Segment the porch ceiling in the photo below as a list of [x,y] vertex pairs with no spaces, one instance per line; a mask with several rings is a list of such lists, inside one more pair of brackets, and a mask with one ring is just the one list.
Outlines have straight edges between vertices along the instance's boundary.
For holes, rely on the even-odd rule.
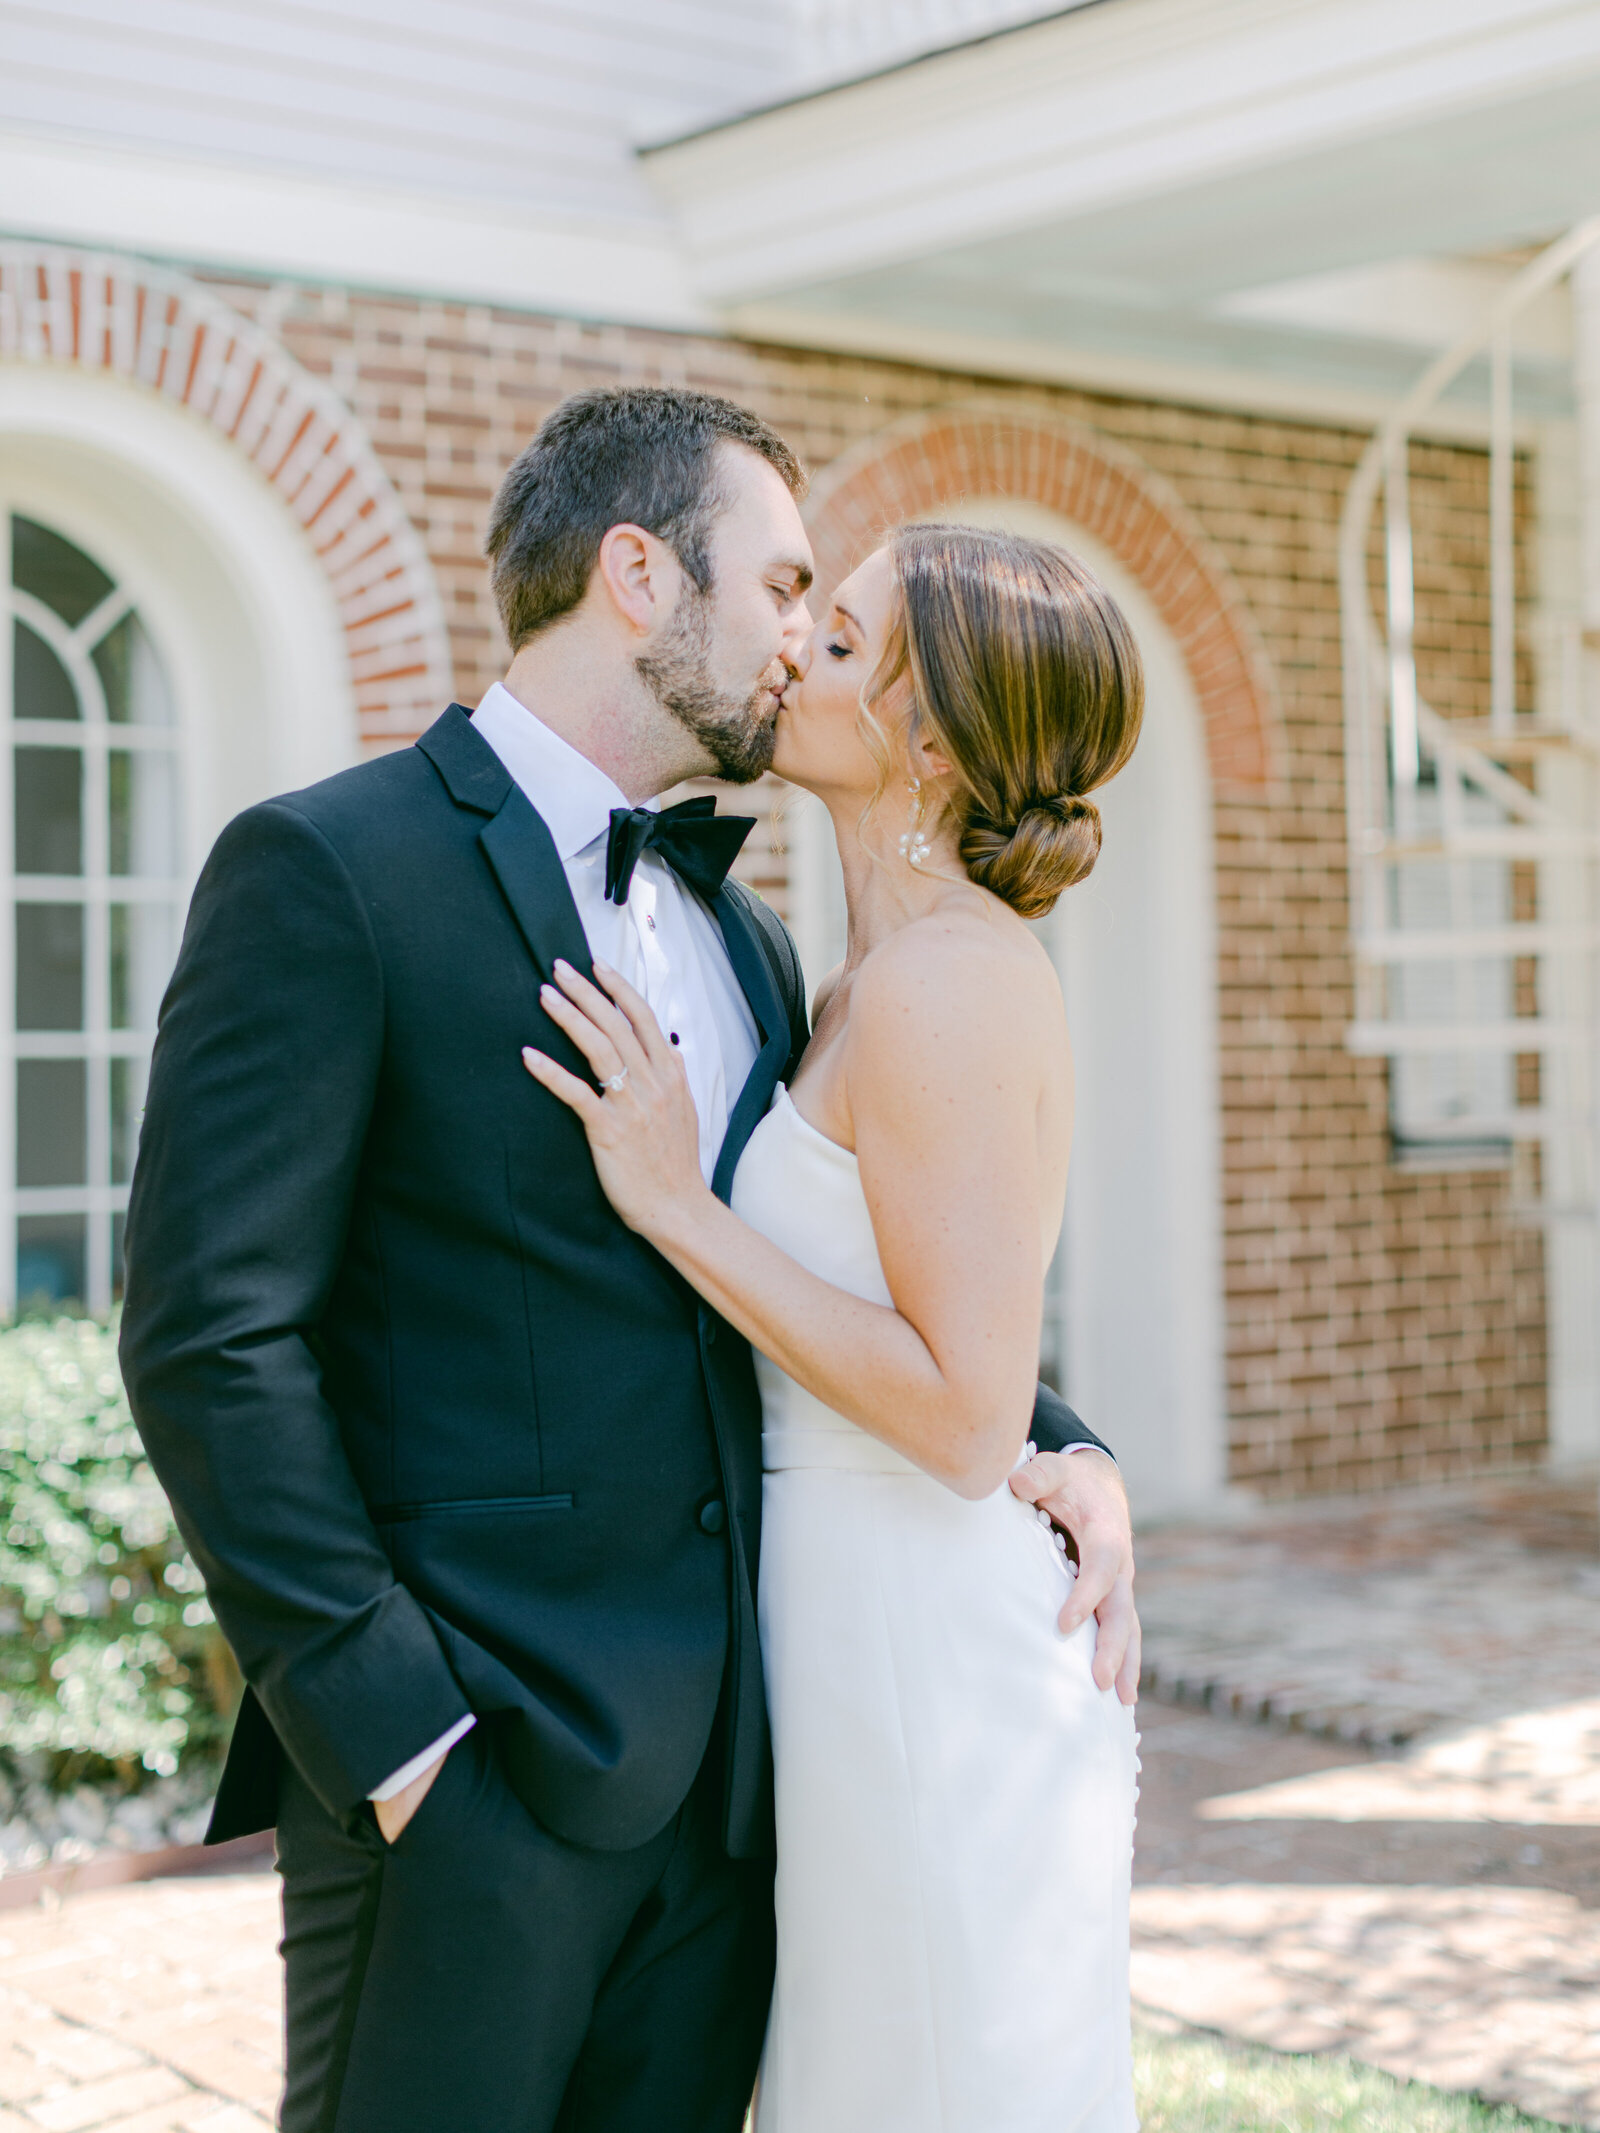
[[[1416,372],[1416,332],[1392,332],[1381,305],[1297,305],[1277,289],[1314,277],[1529,245],[1600,209],[1600,5],[1515,0],[1102,0],[1098,4],[645,152],[645,166],[685,239],[699,295],[732,316],[815,339],[834,320],[855,346],[922,333],[1298,376],[1388,393]],[[1520,349],[1522,405],[1562,406],[1567,388],[1559,334]]]

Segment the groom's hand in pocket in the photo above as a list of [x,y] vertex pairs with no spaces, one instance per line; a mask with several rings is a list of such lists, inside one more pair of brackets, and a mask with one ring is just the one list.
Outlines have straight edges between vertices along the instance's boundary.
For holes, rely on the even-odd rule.
[[387,1799],[373,1802],[373,1811],[379,1832],[386,1844],[393,1845],[420,1807],[443,1767],[448,1755],[453,1749],[448,1750],[398,1792]]
[[1093,1614],[1098,1622],[1093,1677],[1103,1690],[1115,1686],[1122,1703],[1130,1705],[1136,1700],[1141,1662],[1141,1632],[1133,1597],[1134,1561],[1130,1514],[1124,1484],[1114,1461],[1095,1448],[1069,1453],[1041,1452],[1010,1476],[1012,1492],[1043,1511],[1072,1538],[1079,1556],[1078,1574],[1059,1621],[1063,1634],[1071,1634]]

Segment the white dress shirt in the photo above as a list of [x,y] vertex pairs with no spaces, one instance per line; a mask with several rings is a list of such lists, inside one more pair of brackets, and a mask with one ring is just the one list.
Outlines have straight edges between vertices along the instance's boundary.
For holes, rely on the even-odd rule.
[[[611,811],[631,804],[613,781],[497,683],[491,686],[473,716],[473,724],[541,816],[556,846],[592,956],[606,962],[645,997],[661,1026],[682,1053],[699,1123],[699,1164],[710,1182],[732,1108],[760,1049],[757,1028],[711,911],[653,850],[636,862],[625,906],[605,898],[605,863]],[[470,1713],[370,1793],[374,1802],[390,1799],[454,1745],[475,1723]]]
[[474,724],[545,821],[564,868],[592,955],[607,963],[645,997],[662,1028],[682,1051],[699,1121],[701,1171],[710,1182],[726,1130],[728,1117],[760,1049],[757,1028],[711,911],[653,850],[642,855],[633,872],[626,904],[620,907],[605,897],[606,850],[611,811],[631,804],[610,779],[497,683],[491,686],[473,717]]

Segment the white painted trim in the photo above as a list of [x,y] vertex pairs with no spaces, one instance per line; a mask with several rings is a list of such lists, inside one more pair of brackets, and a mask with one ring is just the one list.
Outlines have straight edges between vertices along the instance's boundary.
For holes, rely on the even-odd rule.
[[292,514],[243,455],[204,419],[121,377],[61,365],[4,362],[0,364],[0,438],[11,488],[37,490],[45,516],[86,547],[129,589],[166,663],[192,759],[192,866],[232,814],[264,795],[311,782],[359,759],[359,742],[344,631],[329,581]]
[[[0,361],[0,453],[6,476],[0,501],[57,529],[100,563],[137,608],[164,668],[174,702],[172,728],[87,727],[71,737],[86,748],[88,831],[103,829],[105,749],[174,745],[179,772],[180,873],[176,883],[105,877],[104,835],[87,837],[85,874],[58,887],[87,908],[86,966],[91,993],[106,950],[104,914],[111,900],[174,906],[173,950],[190,884],[217,831],[239,809],[271,793],[311,782],[358,760],[358,733],[345,633],[331,583],[292,513],[247,459],[201,416],[119,376],[60,364]],[[85,1056],[90,1089],[91,1179],[88,1187],[20,1194],[23,1211],[85,1210],[90,1231],[89,1304],[99,1311],[109,1307],[109,1225],[126,1203],[127,1188],[106,1183],[109,1060],[147,1057],[151,1031],[110,1031],[91,1006],[82,1034],[30,1034],[9,1040],[17,1056]],[[0,1310],[13,1302],[16,1209],[8,1153],[0,1183]],[[11,1064],[0,1075],[0,1118],[14,1142]],[[5,912],[0,968],[10,994],[11,921]],[[98,680],[82,658],[73,659],[79,678],[98,702]],[[9,748],[0,751],[0,792],[9,783]],[[43,738],[34,725],[17,730],[21,739]],[[47,893],[53,884],[39,877],[29,887]]]
[[[154,995],[147,991],[148,1019],[119,1029],[110,1024],[111,909],[124,904],[166,912],[165,938],[176,947],[184,902],[184,732],[181,724],[112,724],[92,652],[135,603],[125,581],[72,628],[42,602],[9,583],[0,587],[0,622],[10,636],[8,614],[26,624],[55,654],[76,692],[80,716],[72,723],[18,718],[9,691],[0,701],[0,744],[9,758],[14,747],[42,747],[74,751],[80,763],[80,869],[69,877],[20,872],[10,850],[0,888],[0,922],[10,940],[15,905],[49,903],[75,905],[82,915],[82,1016],[77,1030],[15,1031],[12,988],[8,983],[0,1012],[0,1069],[10,1084],[17,1061],[82,1062],[86,1097],[84,1182],[75,1186],[22,1187],[16,1184],[11,1141],[0,1142],[0,1309],[18,1303],[11,1255],[17,1218],[58,1214],[82,1216],[87,1233],[83,1302],[98,1315],[112,1307],[112,1221],[127,1205],[128,1186],[113,1179],[112,1110],[113,1061],[133,1061],[141,1083],[154,1034]],[[143,880],[113,873],[109,836],[110,767],[114,754],[165,759],[171,766],[175,837],[170,870]],[[0,477],[0,514],[29,516],[70,538],[102,568],[109,557],[78,521],[69,529],[37,475],[14,489]]]
[[1180,650],[1148,596],[1117,558],[1052,512],[995,499],[969,513],[1066,543],[1096,571],[1125,611],[1143,652],[1149,688],[1146,737],[1128,768],[1098,795],[1107,841],[1094,874],[1062,899],[1046,928],[1061,973],[1079,1078],[1079,1113],[1059,1273],[1066,1347],[1063,1390],[1116,1452],[1140,1517],[1199,1512],[1223,1502],[1228,1493],[1215,857],[1211,789],[1200,703]]
[[208,267],[644,326],[705,328],[711,316],[692,294],[680,250],[665,223],[588,220],[193,159],[10,132],[0,133],[0,211],[7,231],[54,241],[95,244]]
[[[1323,273],[1231,292],[1209,307],[1211,315],[1315,334],[1358,336],[1432,356],[1478,328],[1516,276],[1517,267],[1485,260],[1412,258],[1388,260],[1339,272]],[[1508,329],[1515,358],[1553,366],[1570,364],[1573,351],[1570,296],[1565,284],[1555,284],[1519,310]]]
[[[1226,369],[1076,348],[1067,345],[937,329],[804,307],[775,300],[735,305],[722,312],[721,330],[731,335],[788,346],[914,364],[1013,383],[1077,386],[1083,390],[1170,404],[1209,407],[1314,424],[1374,428],[1392,413],[1395,397],[1255,371]],[[1430,407],[1412,434],[1471,444],[1488,444],[1488,409],[1452,404]],[[1519,445],[1533,440],[1534,425],[1519,419],[1516,430]]]
[[646,171],[677,219],[701,294],[725,304],[812,281],[827,281],[1212,181],[1368,141],[1376,135],[1523,97],[1600,70],[1600,5],[1591,0],[1249,0],[1118,0],[1116,5],[1084,9],[647,151]]

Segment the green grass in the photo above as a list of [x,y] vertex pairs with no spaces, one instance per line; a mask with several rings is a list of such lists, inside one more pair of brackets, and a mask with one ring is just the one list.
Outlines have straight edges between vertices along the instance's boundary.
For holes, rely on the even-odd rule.
[[1136,2023],[1134,2041],[1136,2095],[1143,2133],[1558,2133],[1547,2121],[1415,2083],[1403,2082],[1344,2057],[1278,2054],[1191,2032],[1167,2033]]

